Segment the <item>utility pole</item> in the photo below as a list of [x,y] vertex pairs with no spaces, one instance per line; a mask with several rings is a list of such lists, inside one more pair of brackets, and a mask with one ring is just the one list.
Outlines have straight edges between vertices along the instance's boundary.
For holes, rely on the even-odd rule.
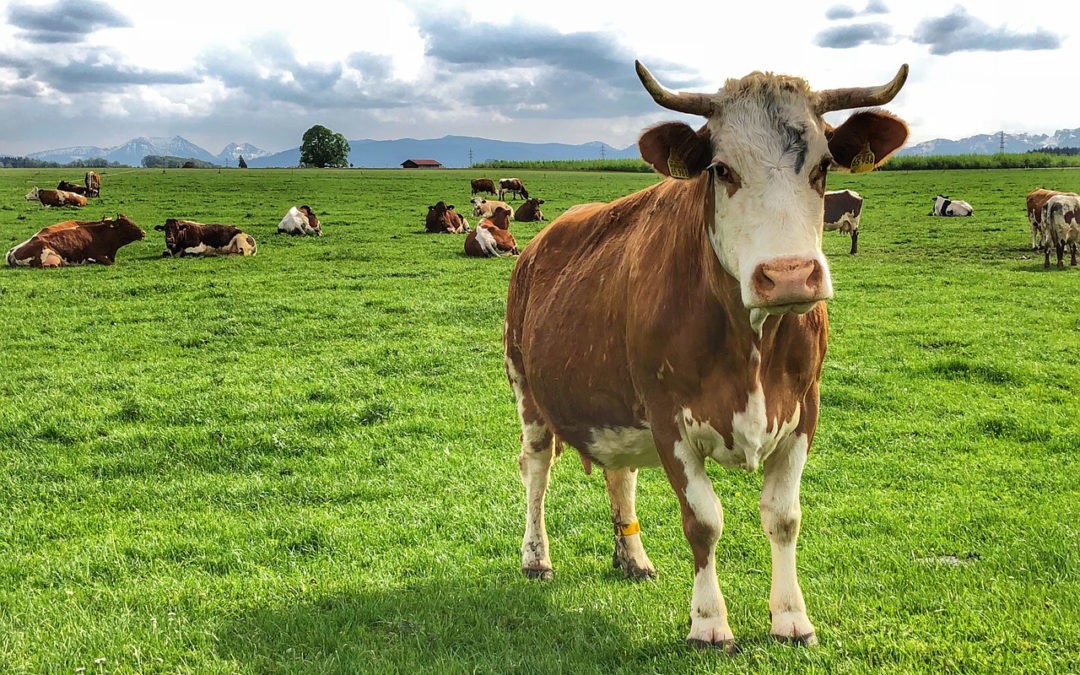
[[1004,133],[1003,129],[1000,133],[1000,138],[999,151],[1001,154],[1005,154],[1005,146]]
[[470,148],[468,153],[469,157],[469,166],[471,167],[473,163],[473,150]]

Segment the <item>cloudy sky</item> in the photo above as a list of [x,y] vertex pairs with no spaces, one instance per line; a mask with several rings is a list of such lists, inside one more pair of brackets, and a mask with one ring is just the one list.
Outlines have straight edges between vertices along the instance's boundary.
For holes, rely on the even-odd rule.
[[320,123],[352,139],[437,138],[451,133],[530,142],[606,142],[619,148],[632,144],[643,126],[675,116],[653,104],[634,75],[633,60],[639,57],[668,88],[714,92],[726,79],[762,69],[801,76],[817,89],[886,83],[903,62],[911,65],[908,84],[889,108],[911,123],[912,143],[984,133],[1047,133],[1080,126],[1080,89],[1075,85],[1080,43],[1071,34],[1080,23],[1080,3],[1042,0],[944,3],[930,0],[862,0],[645,3],[622,0],[547,0],[535,2],[381,0],[377,2],[196,0],[168,3],[146,0],[0,0],[0,154],[18,154],[77,145],[115,146],[135,137],[180,135],[216,154],[229,142],[248,142],[271,152],[297,146],[305,129]]

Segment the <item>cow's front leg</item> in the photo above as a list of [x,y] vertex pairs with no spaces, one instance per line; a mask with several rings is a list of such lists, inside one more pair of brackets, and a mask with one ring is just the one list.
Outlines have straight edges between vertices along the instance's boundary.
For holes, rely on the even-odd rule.
[[612,520],[615,534],[615,546],[613,554],[613,566],[622,570],[624,577],[640,579],[652,579],[656,577],[656,572],[641,543],[640,526],[636,515],[635,504],[637,469],[629,468],[618,470],[603,470],[611,507]]
[[813,626],[807,617],[805,605],[797,577],[796,560],[796,544],[801,522],[801,510],[799,499],[801,477],[809,445],[807,434],[794,435],[765,461],[763,489],[759,505],[761,524],[770,541],[772,561],[772,579],[769,603],[771,618],[771,633],[775,638],[797,644],[811,645],[817,642]]
[[680,501],[683,529],[691,549],[694,561],[694,583],[690,611],[690,630],[687,636],[687,643],[695,646],[721,648],[731,654],[737,651],[733,633],[729,625],[726,605],[718,584],[715,561],[715,547],[723,528],[723,510],[704,467],[704,458],[685,440],[674,442],[673,461],[665,463],[665,470]]

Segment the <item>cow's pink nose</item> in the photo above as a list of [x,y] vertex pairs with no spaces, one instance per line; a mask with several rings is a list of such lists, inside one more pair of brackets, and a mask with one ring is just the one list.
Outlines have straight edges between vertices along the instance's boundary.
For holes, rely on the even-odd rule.
[[760,306],[766,307],[780,305],[799,304],[819,300],[825,297],[823,290],[825,275],[822,267],[817,260],[799,257],[783,257],[770,260],[759,264],[756,268],[751,279],[753,291],[760,301]]

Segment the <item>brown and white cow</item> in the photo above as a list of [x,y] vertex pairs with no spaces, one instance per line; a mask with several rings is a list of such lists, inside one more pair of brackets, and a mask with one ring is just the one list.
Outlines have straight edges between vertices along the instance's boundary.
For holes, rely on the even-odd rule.
[[163,231],[165,235],[166,249],[162,256],[256,255],[257,245],[253,237],[233,225],[213,224],[204,224],[193,221],[174,219],[166,219],[165,224],[153,227],[157,231]]
[[293,235],[309,235],[322,236],[323,232],[319,220],[308,205],[303,205],[298,207],[294,206],[290,208],[278,225],[277,232]]
[[496,195],[496,189],[493,180],[484,178],[486,179],[471,179],[471,194],[475,195],[479,193],[484,192],[494,195]]
[[1044,203],[1041,219],[1041,245],[1045,255],[1044,268],[1049,268],[1051,246],[1056,250],[1058,268],[1063,267],[1063,255],[1066,248],[1071,250],[1071,266],[1077,266],[1077,245],[1080,241],[1080,196],[1069,193],[1054,195]]
[[27,201],[37,201],[46,207],[61,206],[69,206],[82,207],[87,204],[87,200],[85,196],[72,192],[60,190],[41,189],[35,186],[25,197]]
[[65,221],[44,228],[28,240],[8,251],[6,257],[7,263],[12,266],[45,267],[55,267],[93,263],[112,265],[120,247],[141,239],[145,236],[145,232],[124,215],[120,214],[114,219],[106,218],[99,221]]
[[497,208],[492,216],[484,219],[479,222],[474,230],[467,235],[464,245],[464,251],[466,255],[474,257],[491,257],[513,255],[519,255],[519,250],[513,235],[509,232],[510,210],[506,208]]
[[473,206],[472,212],[474,216],[485,218],[490,218],[498,208],[503,208],[512,211],[511,207],[505,202],[496,200],[488,200],[484,198],[474,198],[469,201]]
[[537,198],[529,198],[520,205],[514,213],[514,220],[521,222],[527,222],[544,221],[545,219],[539,206],[545,201]]
[[826,191],[824,199],[824,232],[840,230],[840,233],[851,235],[851,247],[849,253],[853,255],[857,253],[858,232],[863,199],[857,192],[850,190],[839,190],[837,191]]
[[101,178],[97,172],[91,170],[86,172],[84,178],[85,187],[86,191],[85,194],[90,197],[98,197],[100,193]]
[[1042,220],[1043,208],[1048,200],[1053,197],[1060,194],[1076,194],[1072,193],[1040,188],[1036,188],[1029,193],[1026,198],[1026,207],[1029,223],[1031,227],[1032,242],[1031,249],[1036,250],[1042,248]]
[[504,193],[510,192],[514,197],[528,199],[529,195],[519,178],[504,178],[499,180],[498,196],[501,201],[504,197]]
[[888,85],[813,92],[802,78],[759,73],[728,81],[715,95],[666,91],[639,62],[637,75],[662,107],[707,118],[700,130],[675,121],[648,128],[638,142],[643,158],[661,173],[672,178],[608,204],[593,205],[564,214],[533,238],[517,261],[510,280],[504,338],[506,369],[516,400],[523,434],[518,462],[527,504],[521,566],[527,577],[552,578],[543,504],[554,458],[565,442],[577,450],[585,461],[603,466],[615,536],[614,564],[630,577],[653,577],[656,570],[643,549],[634,498],[637,467],[661,465],[678,498],[695,569],[688,643],[734,649],[734,638],[717,580],[715,546],[723,528],[723,514],[704,465],[709,457],[728,467],[765,471],[759,516],[772,548],[771,634],[779,639],[811,644],[817,640],[797,580],[795,558],[800,522],[799,483],[818,419],[820,374],[827,341],[826,299],[832,297],[832,281],[821,247],[826,174],[831,165],[867,170],[882,162],[907,139],[907,124],[882,110],[859,111],[835,129],[821,118],[825,112],[885,104],[897,94],[907,77],[906,64]]
[[425,220],[425,231],[431,233],[448,233],[461,234],[469,231],[469,225],[467,221],[460,213],[456,212],[454,205],[447,205],[442,200],[433,205],[429,205]]

